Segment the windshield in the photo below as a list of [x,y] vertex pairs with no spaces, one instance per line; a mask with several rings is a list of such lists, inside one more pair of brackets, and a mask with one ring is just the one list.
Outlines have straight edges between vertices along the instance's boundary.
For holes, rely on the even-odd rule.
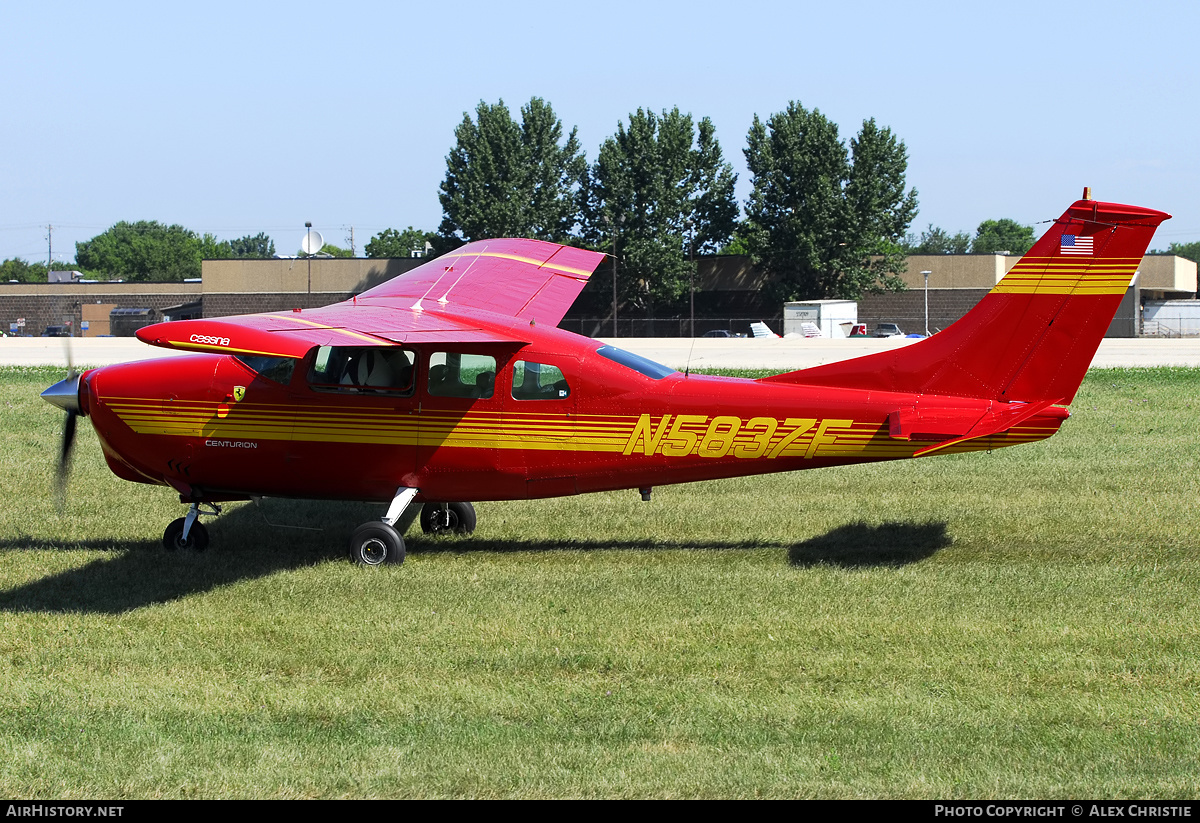
[[236,359],[259,376],[284,385],[289,384],[293,373],[296,361],[291,358],[241,354],[235,355]]
[[659,380],[677,371],[644,357],[610,345],[605,345],[597,350],[598,354],[610,360],[640,373],[655,380]]

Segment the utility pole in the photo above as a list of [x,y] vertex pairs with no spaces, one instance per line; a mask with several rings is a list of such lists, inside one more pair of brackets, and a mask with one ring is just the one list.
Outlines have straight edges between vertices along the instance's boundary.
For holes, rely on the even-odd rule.
[[350,242],[351,256],[357,258],[354,232],[354,228],[351,224],[350,229],[350,235],[349,240]]
[[47,279],[49,282],[49,272],[52,267],[52,225],[48,224],[47,227],[48,255],[47,266]]

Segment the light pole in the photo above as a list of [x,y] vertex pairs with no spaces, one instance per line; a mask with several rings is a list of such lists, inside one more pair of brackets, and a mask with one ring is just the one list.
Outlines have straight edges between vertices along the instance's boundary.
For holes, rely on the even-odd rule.
[[690,337],[695,338],[694,313],[694,276],[695,272],[694,259],[694,231],[692,222],[689,219],[686,224],[688,232],[689,270],[689,291],[690,313]]
[[311,263],[312,255],[308,250],[311,246],[311,239],[312,221],[305,221],[306,233],[306,246],[309,247],[305,249],[308,260],[307,264],[308,274],[308,292],[311,296]]
[[619,227],[623,222],[623,214],[614,222],[607,214],[603,214],[603,222],[611,228],[613,249],[612,256],[612,294],[613,337],[617,338],[617,318],[618,308],[617,285],[617,236]]
[[926,270],[921,272],[924,278],[924,292],[925,314],[925,329],[924,333],[926,338],[930,336],[929,327],[929,316],[928,293],[929,278],[931,271]]

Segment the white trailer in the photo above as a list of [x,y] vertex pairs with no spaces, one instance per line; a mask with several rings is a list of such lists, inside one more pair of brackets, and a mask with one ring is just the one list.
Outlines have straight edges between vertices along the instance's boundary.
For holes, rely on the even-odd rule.
[[815,300],[807,301],[786,302],[784,306],[784,337],[805,336],[804,324],[811,324],[819,329],[823,338],[843,338],[848,336],[850,328],[857,323],[857,302],[848,300]]

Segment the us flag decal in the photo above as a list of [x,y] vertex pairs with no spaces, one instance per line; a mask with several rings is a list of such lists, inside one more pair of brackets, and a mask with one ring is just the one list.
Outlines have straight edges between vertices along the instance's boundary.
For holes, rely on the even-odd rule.
[[1093,238],[1065,234],[1061,236],[1060,245],[1060,253],[1066,255],[1084,255],[1091,256],[1093,253]]

